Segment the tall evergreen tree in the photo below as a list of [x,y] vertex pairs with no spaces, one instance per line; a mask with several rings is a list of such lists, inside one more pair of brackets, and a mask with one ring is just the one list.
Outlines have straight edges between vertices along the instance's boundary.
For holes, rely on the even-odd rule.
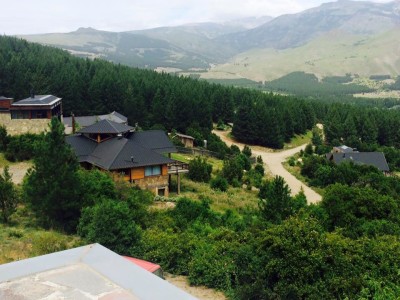
[[30,204],[44,225],[48,227],[57,226],[71,232],[75,230],[83,203],[81,200],[81,185],[77,171],[79,167],[75,154],[65,142],[64,133],[64,126],[57,118],[53,118],[49,126],[51,130],[44,137],[44,141],[37,145],[36,154],[34,160],[34,166],[28,173],[26,181],[24,182],[23,189],[26,199]]
[[277,175],[272,181],[266,182],[261,186],[259,194],[260,201],[259,202],[259,207],[263,217],[270,222],[278,224],[287,218],[293,213],[294,209],[293,201],[290,193],[290,189],[283,178]]
[[15,210],[17,206],[18,198],[18,194],[16,190],[12,181],[12,177],[9,171],[9,167],[7,166],[3,169],[3,173],[0,177],[0,206],[2,218],[5,223],[9,221],[10,216]]

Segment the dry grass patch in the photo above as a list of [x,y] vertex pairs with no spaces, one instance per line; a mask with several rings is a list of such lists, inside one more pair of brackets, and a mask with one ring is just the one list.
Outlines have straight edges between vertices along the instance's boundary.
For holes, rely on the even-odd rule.
[[9,224],[0,223],[0,264],[2,264],[11,262],[36,256],[80,246],[82,242],[79,237],[65,234],[51,230],[45,230],[37,226],[35,217],[31,211],[22,205],[18,207],[16,212],[11,216],[11,220]]
[[187,178],[183,177],[181,181],[181,194],[176,196],[176,193],[171,193],[170,197],[186,197],[195,200],[199,200],[206,198],[210,199],[212,201],[211,208],[216,211],[223,212],[229,209],[238,211],[244,208],[249,207],[257,207],[258,203],[257,191],[251,191],[241,188],[237,188],[229,187],[227,192],[216,191],[210,188],[209,183],[201,183],[192,181]]
[[290,143],[285,143],[284,146],[283,150],[287,150],[290,149],[295,148],[302,145],[311,143],[312,133],[312,132],[310,129],[306,134],[302,135],[296,135],[291,139]]

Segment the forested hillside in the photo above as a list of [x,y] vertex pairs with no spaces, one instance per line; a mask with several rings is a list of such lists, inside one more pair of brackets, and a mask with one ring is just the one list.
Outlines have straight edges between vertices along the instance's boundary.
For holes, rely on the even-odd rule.
[[[101,60],[92,61],[74,57],[65,51],[29,43],[19,39],[2,36],[0,40],[0,94],[17,99],[26,98],[32,89],[38,94],[53,94],[63,98],[64,115],[68,117],[72,112],[76,115],[97,114],[107,113],[115,110],[127,116],[131,125],[136,123],[143,128],[159,127],[169,130],[174,129],[197,136],[199,141],[207,137],[211,130],[213,121],[235,122],[235,110],[241,111],[237,115],[244,129],[236,127],[235,134],[239,140],[280,148],[282,144],[296,133],[303,133],[313,125],[316,114],[314,110],[321,112],[316,106],[297,99],[212,84],[203,81],[117,65]],[[244,116],[241,109],[254,104],[259,115]],[[270,135],[278,140],[270,142]],[[264,116],[268,116],[268,122],[264,121]],[[248,130],[252,130],[250,139]],[[308,111],[305,117],[303,111]]]
[[[313,153],[312,147],[302,163],[303,173],[317,186],[326,188],[321,203],[309,206],[303,192],[293,197],[283,178],[263,179],[264,170],[260,162],[243,175],[244,164],[250,161],[251,151],[249,147],[241,152],[236,146],[236,158],[223,161],[221,172],[214,174],[203,159],[191,160],[206,169],[207,178],[188,177],[192,180],[209,181],[215,197],[227,197],[231,206],[215,212],[208,194],[194,188],[185,187],[198,195],[198,199],[168,199],[176,203],[170,208],[153,209],[154,197],[147,192],[135,189],[95,169],[88,171],[80,169],[75,157],[65,142],[63,125],[54,118],[48,132],[32,142],[28,139],[20,143],[33,143],[33,166],[17,193],[6,171],[0,178],[0,189],[9,193],[0,193],[0,200],[7,204],[0,207],[9,236],[22,237],[23,233],[9,230],[15,225],[15,214],[34,212],[37,219],[28,220],[37,228],[41,226],[79,234],[85,243],[98,242],[122,255],[140,257],[160,264],[166,271],[187,276],[193,285],[204,285],[221,290],[232,299],[397,299],[400,292],[400,217],[400,182],[397,176],[387,177],[373,167],[346,165],[335,168]],[[304,132],[318,121],[324,122],[327,142],[331,145],[346,143],[364,150],[385,145],[395,167],[399,167],[398,155],[391,146],[400,147],[400,114],[395,110],[304,100],[243,89],[228,88],[196,80],[125,67],[98,60],[92,61],[76,58],[63,51],[28,43],[14,38],[0,37],[0,94],[18,99],[26,97],[32,88],[39,94],[49,93],[63,97],[65,114],[105,113],[115,109],[127,115],[131,124],[138,122],[140,126],[147,128],[154,126],[173,128],[196,135],[197,140],[210,133],[212,121],[234,122],[233,134],[241,141],[268,145],[278,148],[294,134]],[[258,181],[258,206],[236,206],[234,195],[246,180],[249,187],[251,173]],[[8,140],[4,129],[0,136],[10,144],[18,145],[17,139]],[[241,175],[227,177],[237,169]],[[321,136],[318,146],[326,147]],[[228,181],[236,189],[228,189]]]

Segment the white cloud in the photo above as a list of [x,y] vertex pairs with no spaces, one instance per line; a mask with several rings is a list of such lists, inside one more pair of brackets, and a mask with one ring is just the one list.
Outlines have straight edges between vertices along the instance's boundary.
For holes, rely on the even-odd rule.
[[[0,5],[2,12],[2,17],[0,28],[0,34],[23,34],[51,32],[66,32],[75,30],[79,27],[92,27],[103,30],[118,31],[177,25],[187,23],[212,21],[214,22],[223,21],[250,16],[277,16],[282,14],[299,12],[305,9],[317,6],[330,0],[283,0],[279,1],[269,0],[150,0],[61,0],[18,0],[14,1],[6,0],[0,0]],[[389,2],[386,0],[378,0],[374,2]]]

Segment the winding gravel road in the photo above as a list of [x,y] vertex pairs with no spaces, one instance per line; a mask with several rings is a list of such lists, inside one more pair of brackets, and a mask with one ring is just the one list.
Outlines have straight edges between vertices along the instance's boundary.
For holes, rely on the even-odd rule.
[[[309,204],[321,201],[321,196],[303,183],[291,174],[283,167],[282,163],[289,157],[293,155],[306,147],[306,143],[304,145],[291,149],[279,152],[272,152],[272,150],[268,148],[261,147],[255,146],[250,146],[252,153],[256,156],[261,156],[265,164],[273,176],[278,175],[284,178],[286,182],[291,190],[291,194],[294,195],[298,193],[302,187]],[[237,145],[242,150],[245,144],[235,142],[227,136],[228,132],[224,131],[219,131],[215,130],[212,132],[218,135],[229,147],[233,144]]]

